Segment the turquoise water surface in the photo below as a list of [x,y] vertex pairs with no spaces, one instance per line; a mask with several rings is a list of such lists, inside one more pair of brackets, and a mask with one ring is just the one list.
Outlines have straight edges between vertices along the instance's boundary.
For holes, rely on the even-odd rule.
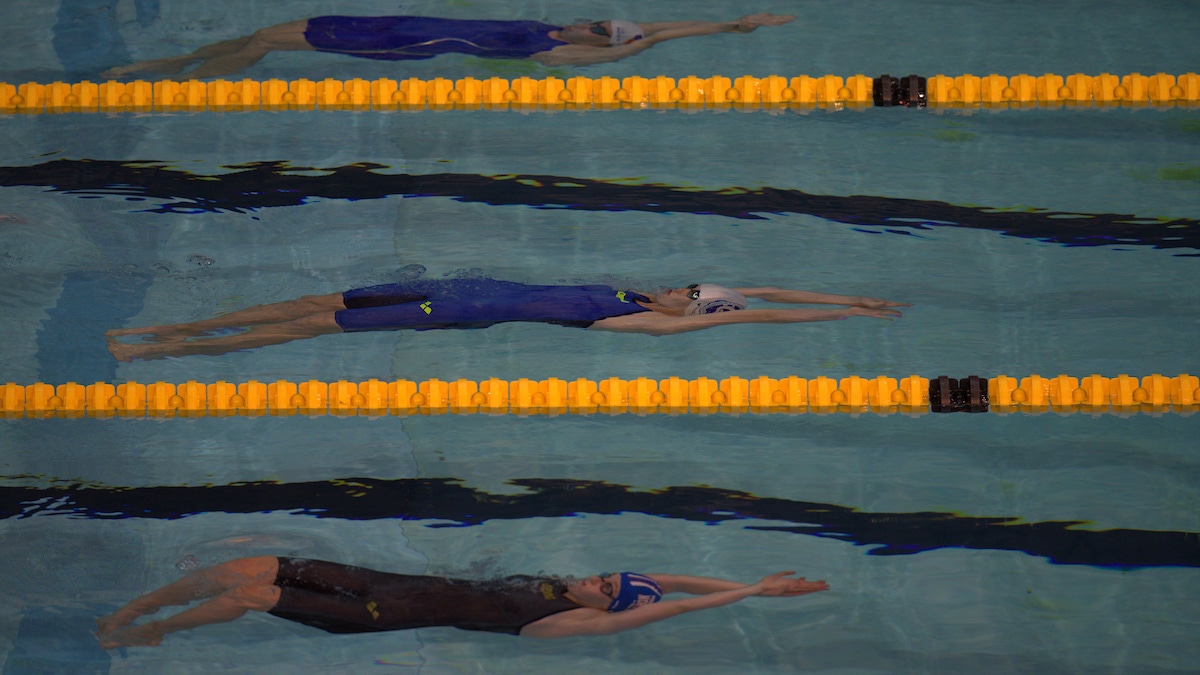
[[[15,115],[0,117],[0,331],[0,382],[529,378],[981,375],[1196,374],[1200,121],[1194,108],[956,112],[889,109],[788,114],[644,111],[531,114],[485,112]],[[0,646],[5,672],[610,672],[1193,672],[1196,659],[1200,459],[1194,416],[1173,415],[837,415],[287,418],[4,420],[0,427],[3,505]],[[1123,3],[742,3],[218,2],[10,2],[0,13],[16,38],[0,48],[0,81],[81,81],[126,60],[166,56],[299,17],[331,13],[539,19],[730,19],[751,10],[800,15],[789,26],[667,43],[626,61],[581,69],[584,75],[1008,74],[1198,71],[1200,17],[1190,2],[1161,2],[1129,12]],[[783,568],[829,582],[832,591],[798,599],[757,598],[616,635],[545,642],[443,628],[370,635],[333,635],[264,615],[168,636],[161,647],[101,651],[91,633],[94,618],[197,567],[254,554],[310,556],[398,572],[479,576],[633,569],[755,580]],[[105,329],[196,320],[254,305],[417,276],[433,278],[484,276],[539,284],[602,283],[651,291],[701,281],[876,296],[914,304],[900,320],[735,326],[660,338],[516,322],[479,330],[339,334],[224,355],[117,363],[104,348]],[[313,53],[272,54],[245,73],[255,79],[570,75],[576,71],[455,56],[398,64]],[[301,177],[299,192],[270,192],[279,176]],[[492,178],[541,176],[542,190]],[[583,184],[576,200],[553,183]],[[363,163],[384,180],[354,178]]]

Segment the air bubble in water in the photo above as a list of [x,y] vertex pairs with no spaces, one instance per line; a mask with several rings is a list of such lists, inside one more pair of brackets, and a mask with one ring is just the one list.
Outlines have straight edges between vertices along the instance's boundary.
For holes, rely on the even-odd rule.
[[412,280],[417,278],[426,272],[426,267],[420,264],[407,264],[398,271],[397,277],[401,280]]

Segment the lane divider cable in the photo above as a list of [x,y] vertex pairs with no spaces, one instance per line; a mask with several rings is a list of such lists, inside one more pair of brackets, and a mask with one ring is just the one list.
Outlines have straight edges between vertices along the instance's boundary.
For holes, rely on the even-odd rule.
[[26,83],[0,83],[0,113],[12,114],[126,112],[229,112],[307,110],[405,111],[484,110],[538,111],[643,109],[803,111],[816,108],[835,110],[890,106],[980,109],[1140,106],[1200,106],[1200,75],[1190,72],[1178,76],[1161,72],[1150,76],[1141,74],[1001,75],[868,76],[864,75],[783,76],[639,77],[500,78],[354,79],[187,80]]
[[668,379],[546,379],[424,380],[306,381],[184,382],[61,384],[0,384],[0,418],[153,417],[157,418],[282,415],[395,416],[456,414],[522,415],[621,414],[849,414],[1006,413],[1176,414],[1190,414],[1200,409],[1200,379],[1187,373],[1172,377],[1154,374],[1139,378],[1123,374],[1110,377],[1100,375],[1043,377],[1035,374],[1024,377],[904,377],[784,377]]

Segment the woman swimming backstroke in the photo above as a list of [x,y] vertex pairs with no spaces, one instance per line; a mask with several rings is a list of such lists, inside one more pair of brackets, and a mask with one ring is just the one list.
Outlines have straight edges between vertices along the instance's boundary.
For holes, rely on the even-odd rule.
[[209,45],[185,55],[148,60],[107,70],[104,77],[119,77],[144,72],[175,76],[200,61],[186,76],[193,78],[208,78],[233,74],[251,66],[273,51],[319,51],[380,60],[423,60],[447,53],[461,53],[484,58],[535,60],[547,66],[584,65],[616,61],[639,53],[659,43],[673,39],[722,33],[749,33],[762,26],[778,26],[792,21],[794,17],[754,13],[729,22],[693,21],[640,23],[618,19],[562,26],[522,20],[472,20],[414,16],[321,16],[263,28],[250,35]]
[[[405,281],[251,307],[214,318],[185,323],[108,330],[108,350],[120,361],[200,354],[215,355],[337,333],[388,330],[479,329],[507,322],[536,322],[595,330],[663,336],[730,324],[819,322],[858,317],[892,319],[902,315],[894,308],[908,305],[876,298],[819,293],[773,287],[728,288],[714,284],[697,284],[645,294],[604,285],[543,286],[485,278]],[[748,307],[749,297],[772,303],[842,305],[836,309],[806,308]],[[144,336],[138,343],[124,340],[131,336]]]
[[[518,576],[486,581],[444,578],[439,576],[395,574],[319,560],[265,556],[236,559],[195,573],[134,600],[112,614],[97,620],[99,642],[104,649],[132,646],[157,646],[168,633],[237,619],[249,611],[258,611],[334,633],[363,633],[431,627],[450,627],[544,639],[618,633],[681,614],[731,604],[752,596],[793,597],[828,590],[826,582],[787,578],[795,572],[778,572],[752,584],[695,576],[625,572],[592,576],[579,580]],[[198,600],[206,601],[167,619],[133,626],[132,622],[165,606],[187,605]],[[663,595],[678,592],[697,597],[663,601]]]

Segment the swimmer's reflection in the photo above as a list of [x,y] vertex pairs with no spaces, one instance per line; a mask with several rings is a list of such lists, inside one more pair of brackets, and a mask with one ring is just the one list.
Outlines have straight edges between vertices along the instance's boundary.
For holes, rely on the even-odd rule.
[[[249,611],[259,611],[335,633],[357,633],[439,627],[510,634],[543,639],[618,633],[688,612],[728,605],[753,596],[790,597],[828,590],[826,582],[787,578],[795,572],[778,572],[751,584],[704,577],[626,572],[591,576],[580,580],[515,576],[489,582],[395,574],[323,561],[265,556],[233,560],[199,572],[136,599],[111,615],[97,619],[101,647],[157,646],[167,633],[235,620]],[[164,606],[186,605],[201,599],[204,603],[163,620],[132,626],[131,622]],[[664,594],[679,592],[697,597],[663,601]]]

